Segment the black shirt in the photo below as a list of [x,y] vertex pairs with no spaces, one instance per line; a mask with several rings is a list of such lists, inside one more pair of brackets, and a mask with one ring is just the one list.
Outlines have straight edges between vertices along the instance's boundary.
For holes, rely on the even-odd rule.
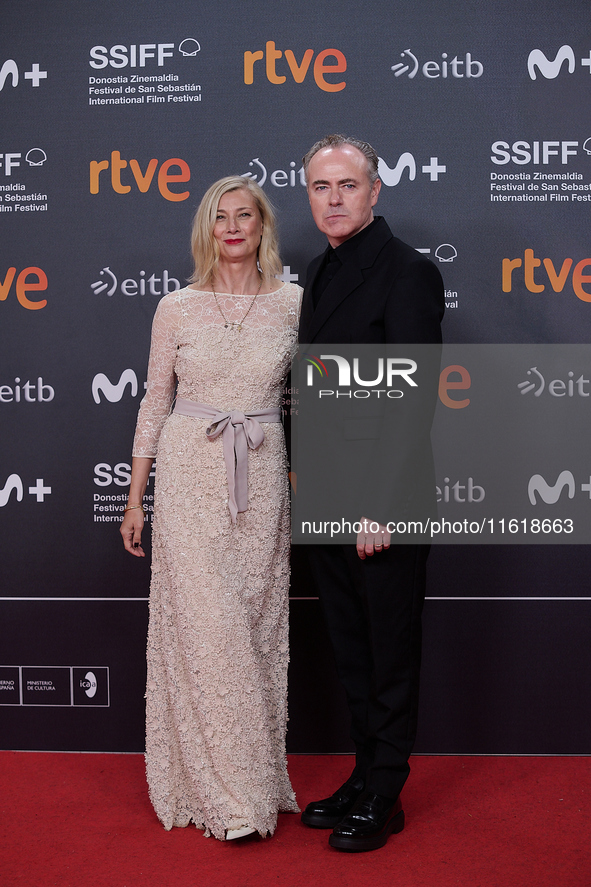
[[376,216],[371,223],[335,248],[328,248],[316,278],[312,293],[314,308],[317,308],[320,298],[342,265],[351,257],[368,234],[380,217]]

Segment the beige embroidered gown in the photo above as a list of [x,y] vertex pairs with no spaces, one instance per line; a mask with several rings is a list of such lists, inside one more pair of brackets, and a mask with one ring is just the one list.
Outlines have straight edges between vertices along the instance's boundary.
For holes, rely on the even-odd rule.
[[[209,421],[169,412],[178,378],[177,397],[207,404],[221,411],[247,411],[280,406],[284,381],[295,348],[301,288],[287,283],[274,293],[257,297],[240,331],[226,327],[212,294],[186,288],[163,297],[154,317],[147,392],[140,409],[134,444],[134,456],[157,456],[148,646],[146,761],[150,798],[165,829],[191,823],[223,840],[226,828],[254,827],[261,835],[274,832],[278,812],[298,812],[295,797],[287,774],[285,752],[288,645],[289,515],[285,450],[282,424],[263,423],[265,439],[258,449],[248,451],[248,508],[233,525],[228,508],[228,488],[221,436],[211,442],[204,434]],[[225,318],[239,320],[244,316],[252,297],[217,294]]]

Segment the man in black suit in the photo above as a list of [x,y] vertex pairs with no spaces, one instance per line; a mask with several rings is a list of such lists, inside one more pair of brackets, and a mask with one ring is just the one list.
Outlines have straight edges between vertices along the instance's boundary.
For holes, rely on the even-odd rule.
[[[307,805],[301,820],[311,827],[333,829],[328,843],[340,850],[373,850],[384,845],[391,833],[401,831],[405,823],[399,795],[409,773],[408,761],[416,735],[421,641],[421,615],[425,592],[425,568],[429,547],[425,544],[391,544],[382,513],[365,515],[379,531],[359,533],[355,545],[314,545],[309,548],[310,565],[324,611],[340,677],[346,692],[352,720],[351,734],[356,750],[355,768],[347,781],[330,797]],[[441,343],[440,325],[444,309],[443,286],[437,267],[411,247],[394,237],[384,219],[372,214],[381,188],[376,151],[364,141],[333,134],[316,143],[304,158],[308,195],[315,224],[328,237],[329,248],[309,266],[303,299],[300,332],[300,343],[418,344]],[[407,472],[404,500],[412,513],[411,501],[434,500],[435,486],[430,449],[428,442],[412,471]],[[389,461],[373,465],[373,474],[394,502],[398,491],[387,486],[401,483],[402,471],[389,471]]]

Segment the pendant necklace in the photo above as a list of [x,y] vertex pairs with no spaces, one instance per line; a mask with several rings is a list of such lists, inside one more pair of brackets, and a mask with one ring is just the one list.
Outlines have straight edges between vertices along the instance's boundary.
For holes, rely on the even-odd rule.
[[262,285],[262,277],[261,277],[258,289],[253,298],[245,314],[240,321],[229,321],[226,317],[223,312],[212,284],[212,290],[217,307],[224,321],[224,328],[236,329],[240,332],[242,329],[242,325],[250,312],[258,295],[260,292]]

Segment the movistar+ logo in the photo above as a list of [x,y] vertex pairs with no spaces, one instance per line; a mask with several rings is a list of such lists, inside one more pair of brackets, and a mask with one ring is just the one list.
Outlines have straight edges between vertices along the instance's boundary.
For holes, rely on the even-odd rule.
[[103,373],[99,373],[93,378],[92,385],[92,392],[93,398],[96,404],[101,403],[101,392],[105,399],[111,403],[121,402],[128,384],[130,386],[131,396],[134,397],[138,394],[138,382],[136,374],[132,369],[128,368],[123,371],[117,383],[112,383],[108,377]]
[[[530,52],[528,57],[527,66],[529,75],[532,80],[536,80],[538,72],[546,79],[556,79],[564,69],[566,62],[566,69],[570,75],[575,72],[576,62],[575,54],[573,49],[569,44],[565,44],[558,49],[554,58],[548,58],[544,52],[539,49],[535,49]],[[588,57],[580,59],[580,65],[588,67],[591,74],[591,50]]]

